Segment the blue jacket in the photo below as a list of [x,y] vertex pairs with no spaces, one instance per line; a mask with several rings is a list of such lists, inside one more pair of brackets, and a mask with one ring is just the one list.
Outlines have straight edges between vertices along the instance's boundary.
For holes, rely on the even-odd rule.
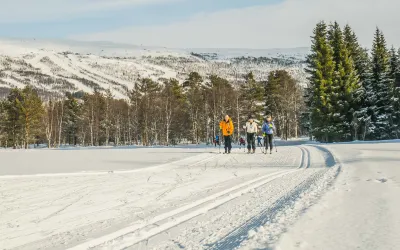
[[268,123],[266,122],[265,121],[262,127],[262,132],[268,134],[273,134],[275,129],[274,123],[272,121]]

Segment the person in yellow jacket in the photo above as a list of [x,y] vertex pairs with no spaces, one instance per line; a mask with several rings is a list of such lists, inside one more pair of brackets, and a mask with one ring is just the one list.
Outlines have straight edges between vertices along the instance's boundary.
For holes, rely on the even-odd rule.
[[233,123],[231,119],[228,115],[226,115],[224,121],[223,119],[220,123],[220,128],[222,131],[224,137],[225,147],[225,153],[230,153],[232,148],[232,136],[234,131],[234,127]]

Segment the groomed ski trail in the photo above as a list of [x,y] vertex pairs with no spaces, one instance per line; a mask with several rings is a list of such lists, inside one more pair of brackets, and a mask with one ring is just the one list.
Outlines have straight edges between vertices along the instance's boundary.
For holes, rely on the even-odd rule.
[[[0,186],[4,198],[5,210],[0,209],[7,221],[0,229],[5,232],[0,238],[9,248],[28,249],[36,248],[91,249],[162,249],[180,244],[194,249],[213,248],[220,246],[232,246],[225,239],[239,230],[243,234],[249,227],[245,222],[276,206],[278,200],[293,201],[296,193],[303,193],[318,181],[324,180],[327,172],[327,153],[318,148],[307,146],[281,146],[279,152],[266,155],[259,153],[248,155],[236,147],[231,154],[226,155],[211,153],[197,155],[177,161],[131,171],[122,171],[87,173],[72,173],[49,175],[23,176],[23,182],[15,182],[18,176],[0,178]],[[15,231],[12,226],[16,220],[21,224],[28,223],[23,230]],[[199,226],[196,222],[199,218],[203,218],[204,227]],[[195,236],[189,232],[202,232]],[[176,233],[177,228],[186,234]],[[214,235],[207,239],[206,234]],[[62,223],[63,227],[59,228],[58,223]]]

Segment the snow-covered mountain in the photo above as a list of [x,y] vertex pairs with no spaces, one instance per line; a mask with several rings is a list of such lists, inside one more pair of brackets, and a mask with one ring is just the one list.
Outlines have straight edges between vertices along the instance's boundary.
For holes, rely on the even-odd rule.
[[242,81],[242,75],[252,71],[258,80],[264,80],[271,70],[286,69],[301,83],[305,83],[304,60],[309,48],[277,49],[258,50],[246,49],[172,49],[156,47],[147,47],[105,42],[82,42],[59,40],[41,40],[1,39],[0,44],[0,93],[6,93],[8,88],[17,87],[23,87],[27,84],[31,84],[37,87],[45,94],[83,91],[91,93],[96,88],[102,91],[110,88],[116,98],[125,98],[128,89],[132,89],[135,80],[142,77],[149,77],[155,80],[159,80],[163,78],[176,78],[182,82],[189,73],[195,71],[204,76],[215,74],[237,82]]

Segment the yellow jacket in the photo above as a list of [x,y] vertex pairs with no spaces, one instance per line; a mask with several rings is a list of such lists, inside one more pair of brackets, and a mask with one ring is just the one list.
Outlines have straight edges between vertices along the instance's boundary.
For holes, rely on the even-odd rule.
[[224,120],[223,119],[220,123],[220,129],[222,130],[223,136],[228,136],[232,135],[234,130],[234,126],[232,120],[229,118],[228,122],[227,122]]

